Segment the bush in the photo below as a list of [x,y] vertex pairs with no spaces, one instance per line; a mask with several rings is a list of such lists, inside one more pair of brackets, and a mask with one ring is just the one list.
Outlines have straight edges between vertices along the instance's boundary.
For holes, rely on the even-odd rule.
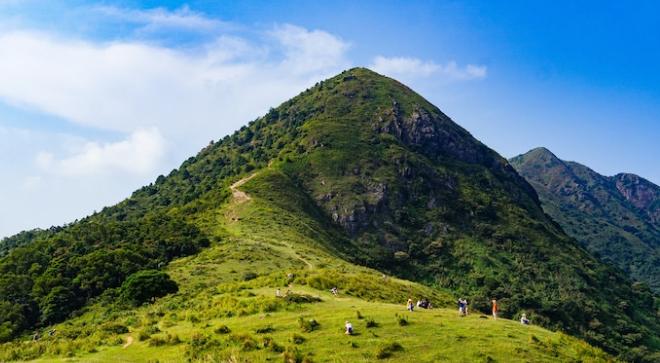
[[265,334],[273,332],[275,329],[271,326],[269,324],[269,326],[258,328],[255,331],[255,333],[260,334]]
[[107,323],[103,325],[102,324],[101,329],[102,331],[114,334],[124,334],[129,332],[128,328],[124,325],[117,323]]
[[400,344],[396,342],[392,342],[383,346],[377,351],[376,358],[379,359],[383,359],[391,357],[393,353],[398,352],[403,350],[403,348]]
[[140,332],[138,335],[138,340],[141,341],[145,341],[150,339],[151,337],[149,333],[147,331],[143,330],[144,331],[140,331]]
[[166,273],[156,270],[144,270],[133,274],[128,277],[121,287],[121,298],[134,306],[138,306],[155,298],[164,296],[170,293],[174,293],[178,291],[178,286]]
[[258,276],[255,272],[251,272],[251,271],[243,274],[243,280],[245,281],[249,281],[254,279],[258,277]]
[[304,332],[311,332],[317,329],[320,325],[315,319],[305,319],[301,316],[299,319],[299,324],[301,328]]
[[365,321],[366,325],[366,328],[374,328],[379,326],[379,325],[375,320],[371,318],[367,318]]
[[396,318],[399,325],[400,326],[405,326],[409,325],[409,322],[407,317],[401,315],[395,314]]
[[173,345],[180,344],[181,342],[180,338],[175,334],[176,335],[166,334],[168,335],[164,337],[154,336],[150,338],[148,345],[151,347],[156,347],[166,345]]
[[306,339],[302,336],[294,333],[292,336],[291,341],[293,343],[297,345],[302,344],[304,343]]
[[284,300],[288,303],[310,303],[321,302],[322,300],[321,298],[313,296],[306,294],[302,294],[290,293],[285,296]]
[[272,337],[264,337],[263,340],[263,347],[273,352],[280,353],[284,352],[284,347],[283,347],[275,342]]
[[243,334],[239,335],[232,335],[230,339],[235,343],[237,343],[242,351],[252,351],[258,349],[258,345],[257,342],[251,335],[247,334]]
[[287,347],[283,354],[283,359],[284,363],[312,363],[312,360],[308,357],[304,356],[297,348],[293,347]]
[[213,331],[217,334],[227,334],[231,332],[230,327],[229,329],[226,325],[222,325]]

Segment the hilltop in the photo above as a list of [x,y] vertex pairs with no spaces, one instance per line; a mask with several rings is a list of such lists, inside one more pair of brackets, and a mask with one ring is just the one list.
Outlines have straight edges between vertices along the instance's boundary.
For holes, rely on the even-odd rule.
[[511,159],[511,163],[519,172],[538,192],[545,211],[562,226],[565,231],[579,241],[590,251],[623,270],[636,280],[647,283],[657,293],[660,289],[660,187],[636,175],[621,173],[611,177],[601,175],[581,164],[561,160],[546,148],[538,148]]
[[[283,320],[273,323],[273,335],[288,334],[292,312],[326,314],[335,322],[318,321],[337,333],[336,323],[352,315],[351,306],[363,306],[384,321],[406,297],[430,297],[437,306],[449,306],[457,295],[467,296],[474,312],[488,312],[490,298],[499,298],[502,317],[516,319],[525,311],[536,324],[579,337],[627,360],[654,360],[658,347],[658,323],[652,293],[631,283],[623,273],[594,258],[545,214],[534,190],[503,157],[481,143],[438,109],[403,84],[363,68],[355,68],[315,85],[224,139],[212,143],[167,176],[161,176],[119,204],[54,232],[37,232],[0,260],[0,303],[7,308],[0,312],[0,340],[20,339],[28,329],[62,323],[66,332],[70,326],[74,333],[58,335],[62,348],[53,352],[43,347],[36,354],[66,355],[68,351],[95,350],[129,331],[157,331],[184,324],[180,339],[185,339],[193,361],[206,359],[204,354],[223,354],[235,344],[259,345],[247,338],[209,338],[211,324],[238,322],[230,329],[242,332],[255,324],[255,313],[265,322],[278,311],[287,311]],[[545,338],[537,360],[552,360],[547,354],[582,359],[609,359],[593,348],[543,330],[533,330]],[[527,347],[519,351],[500,342],[502,330],[490,337],[473,330],[464,336],[487,357],[461,356],[461,360],[522,358],[537,348]],[[272,298],[273,290],[290,282],[299,292],[315,295],[335,285],[352,298],[346,305],[328,301],[290,306]],[[125,301],[135,301],[132,285],[149,277],[170,288],[169,275],[179,288],[154,304],[132,309]],[[504,322],[516,344],[537,344],[520,326]],[[300,354],[316,351],[314,360],[322,359],[331,345],[315,343]],[[363,359],[370,358],[381,340],[355,342],[368,347]],[[440,311],[438,317],[428,316],[429,324],[442,324],[452,313]],[[382,322],[386,337],[401,334],[388,321]],[[182,345],[171,339],[161,345],[181,354]],[[20,354],[30,354],[17,343],[6,346]],[[458,321],[450,322],[451,329],[468,329]],[[413,334],[424,344],[424,328]],[[111,324],[105,334],[95,328]],[[254,318],[231,320],[237,314]],[[113,328],[111,322],[121,321],[122,327]],[[139,270],[161,270],[142,275]],[[418,354],[417,347],[405,354]]]

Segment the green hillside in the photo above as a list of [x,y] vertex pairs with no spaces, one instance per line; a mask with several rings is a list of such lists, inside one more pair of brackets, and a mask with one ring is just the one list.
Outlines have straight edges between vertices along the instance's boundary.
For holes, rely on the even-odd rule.
[[578,163],[562,161],[545,148],[538,148],[512,159],[511,163],[530,183],[537,190],[545,211],[562,226],[565,231],[579,241],[590,251],[597,254],[604,260],[622,269],[634,279],[647,283],[656,293],[660,291],[660,188],[652,183],[632,174],[621,174],[611,177],[603,176]]
[[[477,311],[488,312],[490,298],[499,299],[502,317],[516,319],[525,311],[535,324],[572,335],[632,362],[658,359],[658,316],[652,293],[590,255],[543,212],[534,189],[499,155],[479,142],[430,103],[400,83],[359,67],[320,83],[220,141],[212,143],[167,176],[162,176],[119,204],[51,233],[36,233],[0,259],[0,340],[11,342],[2,349],[10,360],[89,352],[93,355],[119,354],[120,337],[151,332],[162,339],[157,343],[135,342],[124,350],[146,357],[148,352],[213,361],[204,354],[224,354],[238,346],[261,344],[262,349],[239,353],[260,361],[266,353],[257,331],[246,337],[212,333],[221,322],[240,334],[273,319],[271,336],[282,347],[301,314],[320,322],[319,340],[300,345],[304,355],[315,351],[313,361],[327,359],[327,352],[344,352],[344,347],[329,343],[341,329],[341,322],[364,307],[364,315],[381,321],[371,341],[364,329],[349,354],[352,359],[372,359],[379,346],[393,339],[404,347],[394,356],[411,359],[421,354],[430,334],[444,336],[429,354],[452,354],[455,343],[469,347],[458,360],[581,360],[598,359],[602,354],[570,337],[499,320],[490,337],[479,328],[491,322],[479,318]],[[409,333],[393,324],[404,300],[426,296],[437,306],[449,306],[456,296],[467,296],[476,315],[460,320],[453,311],[433,310],[422,319],[412,315]],[[292,282],[294,291],[322,296],[323,302],[301,304],[274,298],[274,289]],[[21,343],[37,328],[44,329],[58,323],[57,333],[39,343]],[[173,292],[150,306],[132,308],[160,294],[155,285]],[[329,298],[325,291],[336,285],[349,300]],[[153,326],[179,336],[166,339]],[[174,289],[163,270],[178,284]],[[448,336],[435,329],[447,328]]]
[[[318,244],[318,236],[310,236],[304,228],[316,222],[295,207],[295,200],[279,200],[280,205],[271,202],[268,189],[278,173],[264,171],[239,188],[250,191],[244,195],[237,187],[235,196],[220,209],[205,215],[210,234],[219,236],[224,240],[194,256],[175,260],[165,270],[180,286],[179,292],[138,308],[118,306],[115,293],[109,291],[95,303],[64,323],[47,328],[57,330],[53,337],[46,334],[35,343],[29,337],[1,346],[0,361],[35,359],[40,362],[86,361],[95,362],[178,362],[182,361],[219,362],[277,361],[294,362],[365,362],[379,360],[409,362],[465,361],[490,362],[567,361],[600,362],[612,361],[611,356],[577,339],[534,326],[524,326],[514,321],[500,319],[496,321],[477,312],[461,318],[452,307],[453,298],[446,292],[387,276],[367,268],[361,268],[333,257]],[[407,312],[403,304],[409,297],[429,299],[440,308]],[[347,319],[355,326],[355,335],[346,337],[342,327]],[[319,325],[313,328],[301,325],[300,321],[315,320]],[[340,288],[336,298],[328,290],[335,285]],[[287,297],[275,297],[278,287],[282,293],[291,292]]]

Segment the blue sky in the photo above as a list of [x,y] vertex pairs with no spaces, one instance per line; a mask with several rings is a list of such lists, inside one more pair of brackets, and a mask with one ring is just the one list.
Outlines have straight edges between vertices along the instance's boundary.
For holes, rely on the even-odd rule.
[[319,80],[354,66],[366,66],[407,83],[502,156],[510,157],[538,146],[546,146],[563,159],[579,161],[606,175],[630,171],[660,184],[660,70],[660,5],[655,2],[625,2],[433,1],[348,1],[328,2],[294,1],[84,1],[0,0],[0,223],[0,237],[25,229],[65,223],[117,202],[161,174],[165,174],[212,139],[218,139]]

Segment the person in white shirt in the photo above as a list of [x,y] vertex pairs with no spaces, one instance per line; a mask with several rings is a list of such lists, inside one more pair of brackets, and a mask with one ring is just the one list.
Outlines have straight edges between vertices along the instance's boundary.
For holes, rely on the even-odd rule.
[[529,325],[530,322],[528,318],[527,318],[525,313],[523,313],[520,319],[520,323],[524,325]]

